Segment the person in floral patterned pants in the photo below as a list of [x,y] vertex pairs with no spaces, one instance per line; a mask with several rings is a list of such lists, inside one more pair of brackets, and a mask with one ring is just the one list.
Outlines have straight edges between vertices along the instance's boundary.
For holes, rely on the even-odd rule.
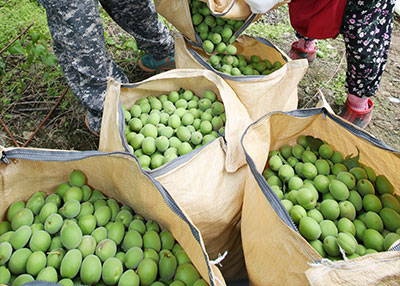
[[393,24],[395,0],[372,1],[368,0],[361,1],[355,0],[310,0],[305,3],[301,0],[293,0],[289,5],[289,9],[292,25],[295,29],[298,40],[292,44],[289,55],[292,59],[307,58],[311,63],[315,58],[316,52],[315,39],[335,38],[338,33],[342,34],[345,42],[347,62],[346,83],[347,98],[344,108],[339,115],[345,119],[364,129],[370,121],[372,116],[373,103],[370,98],[376,94],[379,87],[382,75],[387,62]]

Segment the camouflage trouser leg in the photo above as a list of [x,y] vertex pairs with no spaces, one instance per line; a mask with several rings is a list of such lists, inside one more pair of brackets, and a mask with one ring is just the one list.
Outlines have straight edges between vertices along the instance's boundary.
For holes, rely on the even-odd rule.
[[107,83],[106,77],[110,76],[122,82],[128,82],[127,78],[123,71],[115,64],[105,48],[104,33],[101,19],[99,15],[98,2],[94,0],[71,1],[65,0],[38,0],[46,10],[47,14],[48,25],[53,39],[53,44],[54,50],[71,90],[87,109],[87,115],[89,124],[92,130],[99,131],[100,127],[103,108],[105,91]]
[[173,51],[174,45],[173,37],[169,33],[169,29],[158,20],[158,15],[151,0],[100,0],[103,7],[108,13],[121,27],[135,38],[139,49],[144,50],[158,60],[170,55]]

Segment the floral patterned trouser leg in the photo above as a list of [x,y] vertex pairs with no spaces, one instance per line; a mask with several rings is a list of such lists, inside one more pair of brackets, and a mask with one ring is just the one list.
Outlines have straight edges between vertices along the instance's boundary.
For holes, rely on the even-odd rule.
[[[384,69],[386,65],[390,43],[393,24],[395,0],[349,0],[344,12],[341,32],[345,42],[347,59],[346,86],[347,92],[360,97],[364,96],[369,97],[375,95],[378,89]],[[313,40],[302,35],[296,31],[296,36],[309,41]]]
[[369,97],[375,95],[379,87],[380,82],[387,60],[393,26],[394,10],[395,0],[362,0],[349,0],[344,13],[341,33],[344,38],[346,49],[347,61],[346,84],[347,92],[360,97],[364,96]]

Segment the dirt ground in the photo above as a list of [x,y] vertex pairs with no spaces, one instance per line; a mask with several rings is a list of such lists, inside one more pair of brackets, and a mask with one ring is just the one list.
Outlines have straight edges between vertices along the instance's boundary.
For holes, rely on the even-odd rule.
[[[398,17],[394,29],[388,63],[382,79],[381,86],[378,93],[373,99],[375,106],[373,120],[365,130],[395,149],[400,151],[400,92],[400,22]],[[73,150],[96,150],[98,146],[98,138],[89,132],[84,123],[84,108],[73,96],[70,91],[66,97],[69,102],[67,110],[58,107],[29,143],[27,147]],[[318,58],[309,68],[299,86],[299,109],[314,107],[318,100],[316,95],[317,89],[324,82],[332,81],[339,73],[345,71],[346,66],[343,41],[339,38],[331,41],[332,53],[336,53],[335,60],[322,58]],[[16,106],[11,107],[9,112],[15,112],[13,119],[2,118],[18,144],[23,145],[43,119],[51,108],[51,103],[30,111],[29,116],[33,121],[31,128],[27,130],[26,126],[20,122],[18,115],[24,112]],[[131,82],[138,82],[153,75],[140,70],[134,61],[120,63],[126,72]],[[321,88],[328,102],[336,113],[340,112],[341,106],[337,104],[337,94],[329,88]],[[293,33],[282,34],[282,40],[277,44],[282,50],[287,51],[291,42],[295,40]],[[0,129],[0,145],[8,147],[14,146],[13,142],[3,126]],[[105,28],[116,34],[119,28],[111,25]],[[25,103],[33,99],[26,98]]]

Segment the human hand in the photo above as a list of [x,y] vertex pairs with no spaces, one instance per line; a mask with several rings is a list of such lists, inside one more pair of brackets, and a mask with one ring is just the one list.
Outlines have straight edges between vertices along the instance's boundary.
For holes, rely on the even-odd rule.
[[260,14],[265,13],[271,9],[276,5],[285,1],[286,0],[245,0],[245,2],[249,5],[252,12],[258,14]]

